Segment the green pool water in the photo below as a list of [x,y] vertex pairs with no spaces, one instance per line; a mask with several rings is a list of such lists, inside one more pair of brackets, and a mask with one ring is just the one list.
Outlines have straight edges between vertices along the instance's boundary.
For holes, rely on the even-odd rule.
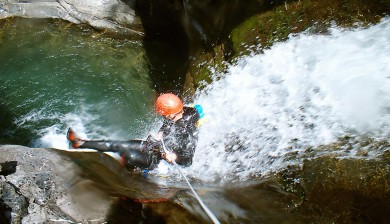
[[1,133],[0,139],[2,143],[14,143],[32,146],[36,140],[51,132],[55,134],[64,134],[68,126],[74,126],[92,137],[140,138],[147,132],[155,117],[152,111],[155,94],[148,75],[148,63],[141,42],[125,39],[114,39],[96,32],[90,28],[71,24],[57,20],[24,19],[1,20],[0,41],[0,111],[2,118],[0,127]]

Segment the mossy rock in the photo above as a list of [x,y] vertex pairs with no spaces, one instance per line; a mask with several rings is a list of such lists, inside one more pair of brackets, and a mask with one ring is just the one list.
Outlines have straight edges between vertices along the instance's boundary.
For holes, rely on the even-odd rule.
[[[388,223],[390,219],[387,212],[390,208],[390,175],[389,171],[390,157],[390,143],[388,139],[374,139],[364,136],[360,137],[344,136],[332,144],[319,146],[315,148],[309,148],[301,153],[292,153],[288,156],[288,160],[302,159],[301,165],[291,166],[277,173],[270,175],[269,179],[275,179],[285,192],[296,196],[296,205],[296,209],[288,215],[289,223]],[[319,154],[325,154],[320,157]]]
[[212,74],[210,67],[222,72],[226,67],[226,63],[231,63],[241,56],[248,55],[253,52],[259,52],[270,47],[277,42],[288,40],[289,35],[306,31],[314,33],[327,33],[329,27],[333,24],[343,27],[349,27],[366,26],[377,23],[384,17],[390,14],[390,2],[382,0],[341,0],[300,0],[298,1],[277,1],[267,4],[263,1],[258,1],[257,9],[258,13],[247,19],[234,28],[226,38],[219,40],[212,48],[202,52],[195,56],[190,64],[190,73],[194,78],[195,87],[202,87],[202,82],[210,83]]
[[390,195],[390,176],[388,170],[388,161],[384,160],[341,159],[326,157],[310,160],[306,160],[303,166],[302,175],[302,184],[305,191],[305,201],[299,209],[304,214],[311,215],[310,221],[320,220],[327,216],[326,220],[338,223],[384,223],[384,219],[390,220],[386,213],[390,207],[389,203]]
[[301,32],[311,28],[312,32],[319,33],[326,33],[328,28],[334,22],[337,26],[346,27],[363,26],[379,22],[381,18],[390,13],[390,5],[388,1],[378,0],[371,1],[349,0],[304,0],[302,1],[286,1],[284,5],[278,6],[266,12],[255,15],[245,21],[239,26],[234,29],[231,34],[231,38],[233,43],[233,51],[238,52],[249,53],[251,49],[249,46],[257,45],[261,44],[262,48],[267,48],[273,45],[275,42],[288,40],[288,35]]

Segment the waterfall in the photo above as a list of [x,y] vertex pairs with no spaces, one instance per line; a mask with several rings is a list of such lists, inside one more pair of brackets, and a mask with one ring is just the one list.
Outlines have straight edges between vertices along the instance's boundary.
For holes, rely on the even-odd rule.
[[[200,128],[199,141],[192,166],[182,170],[185,174],[204,181],[217,182],[245,180],[285,168],[289,165],[300,165],[308,149],[314,150],[319,146],[334,143],[345,136],[356,138],[367,136],[374,139],[387,139],[390,133],[390,18],[384,18],[381,23],[365,28],[347,29],[332,27],[327,35],[316,35],[308,32],[290,36],[289,41],[277,43],[263,52],[243,57],[232,63],[224,73],[214,73],[214,82],[196,93],[195,102],[203,105],[208,121]],[[32,30],[21,28],[16,33],[11,29],[5,32],[0,58],[3,65],[0,69],[2,104],[10,111],[13,124],[29,130],[26,135],[37,137],[32,147],[67,147],[65,134],[68,127],[74,127],[83,137],[113,139],[141,138],[159,123],[153,110],[154,91],[151,87],[144,59],[144,52],[138,43],[119,42],[108,38],[99,37],[98,41],[91,41],[90,37],[78,36],[79,30],[57,32],[58,27],[53,25],[44,30],[38,25]],[[168,175],[175,173],[164,161],[154,173]],[[356,150],[338,151],[339,156],[357,157]],[[380,150],[369,151],[368,156],[373,157],[381,154]],[[327,153],[317,150],[316,155]]]
[[390,19],[386,18],[381,23],[368,28],[348,29],[333,27],[328,35],[318,35],[307,33],[291,36],[288,41],[275,44],[272,48],[261,53],[243,57],[231,65],[225,73],[215,74],[213,83],[197,93],[197,102],[203,105],[208,120],[200,130],[200,138],[192,167],[184,169],[186,173],[204,181],[229,181],[246,179],[280,169],[292,164],[299,164],[299,160],[289,159],[292,154],[299,155],[309,148],[331,143],[344,136],[369,136],[373,138],[389,138],[390,131]]

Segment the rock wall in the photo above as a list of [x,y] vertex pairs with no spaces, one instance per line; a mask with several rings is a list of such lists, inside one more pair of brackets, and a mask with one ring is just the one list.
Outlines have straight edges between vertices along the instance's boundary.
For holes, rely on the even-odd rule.
[[237,8],[242,7],[249,17],[245,17],[235,23],[227,27],[221,34],[205,51],[193,56],[190,60],[189,72],[193,78],[195,88],[201,87],[200,83],[204,81],[211,83],[210,75],[211,77],[210,67],[218,71],[224,71],[227,63],[232,63],[238,57],[251,54],[253,52],[259,52],[272,46],[274,43],[287,40],[290,34],[298,33],[308,30],[313,33],[327,33],[328,28],[333,24],[343,27],[347,27],[366,26],[370,24],[378,23],[380,19],[390,14],[390,2],[381,0],[364,1],[358,0],[348,0],[344,1],[332,0],[284,0],[266,1],[258,0],[249,5],[250,8],[237,4]]
[[128,35],[128,37],[143,38],[143,43],[150,61],[150,75],[158,91],[188,92],[190,96],[199,88],[204,81],[211,82],[210,66],[218,70],[224,71],[227,62],[229,63],[239,56],[248,54],[260,46],[260,50],[271,46],[274,42],[286,40],[291,33],[299,33],[309,28],[316,33],[325,32],[332,22],[348,27],[358,24],[369,24],[377,22],[382,18],[389,15],[390,11],[389,1],[377,0],[370,1],[352,0],[345,1],[329,0],[277,0],[273,1],[257,0],[234,0],[230,1],[218,0],[185,1],[175,0],[27,0],[23,1],[9,0],[0,0],[0,19],[15,16],[31,18],[59,18],[75,23],[86,23],[98,29],[108,30]]
[[96,28],[103,29],[108,29],[117,32],[125,33],[136,36],[143,36],[142,26],[136,16],[133,7],[135,0],[128,1],[124,2],[119,0],[28,0],[24,1],[0,0],[0,19],[10,17],[16,16],[28,18],[57,18],[69,21],[77,24],[82,23],[86,23]]
[[68,160],[63,158],[50,149],[36,148],[29,148],[21,146],[9,145],[2,145],[0,151],[0,223],[53,223],[62,220],[62,223],[74,222],[103,223],[109,210],[110,200],[102,195],[89,181],[80,179],[78,172],[79,171],[75,164]]

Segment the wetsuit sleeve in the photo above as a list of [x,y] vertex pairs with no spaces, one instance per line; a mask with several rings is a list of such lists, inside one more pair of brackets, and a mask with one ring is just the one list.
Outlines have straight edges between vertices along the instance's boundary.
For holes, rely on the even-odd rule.
[[185,153],[176,153],[177,156],[176,163],[183,166],[191,166],[192,164],[193,158],[195,151],[195,146],[190,145],[186,147]]
[[176,161],[178,165],[187,166],[191,166],[196,147],[198,139],[198,129],[196,124],[199,119],[199,115],[195,109],[191,108],[187,108],[183,117],[182,121],[178,125],[184,127],[180,133],[180,127],[179,130],[178,138],[180,145],[180,147],[174,149],[174,151],[178,157]]
[[163,136],[165,136],[169,134],[172,126],[174,123],[174,122],[168,119],[164,118],[163,124],[159,130],[158,132],[162,132],[163,134]]

